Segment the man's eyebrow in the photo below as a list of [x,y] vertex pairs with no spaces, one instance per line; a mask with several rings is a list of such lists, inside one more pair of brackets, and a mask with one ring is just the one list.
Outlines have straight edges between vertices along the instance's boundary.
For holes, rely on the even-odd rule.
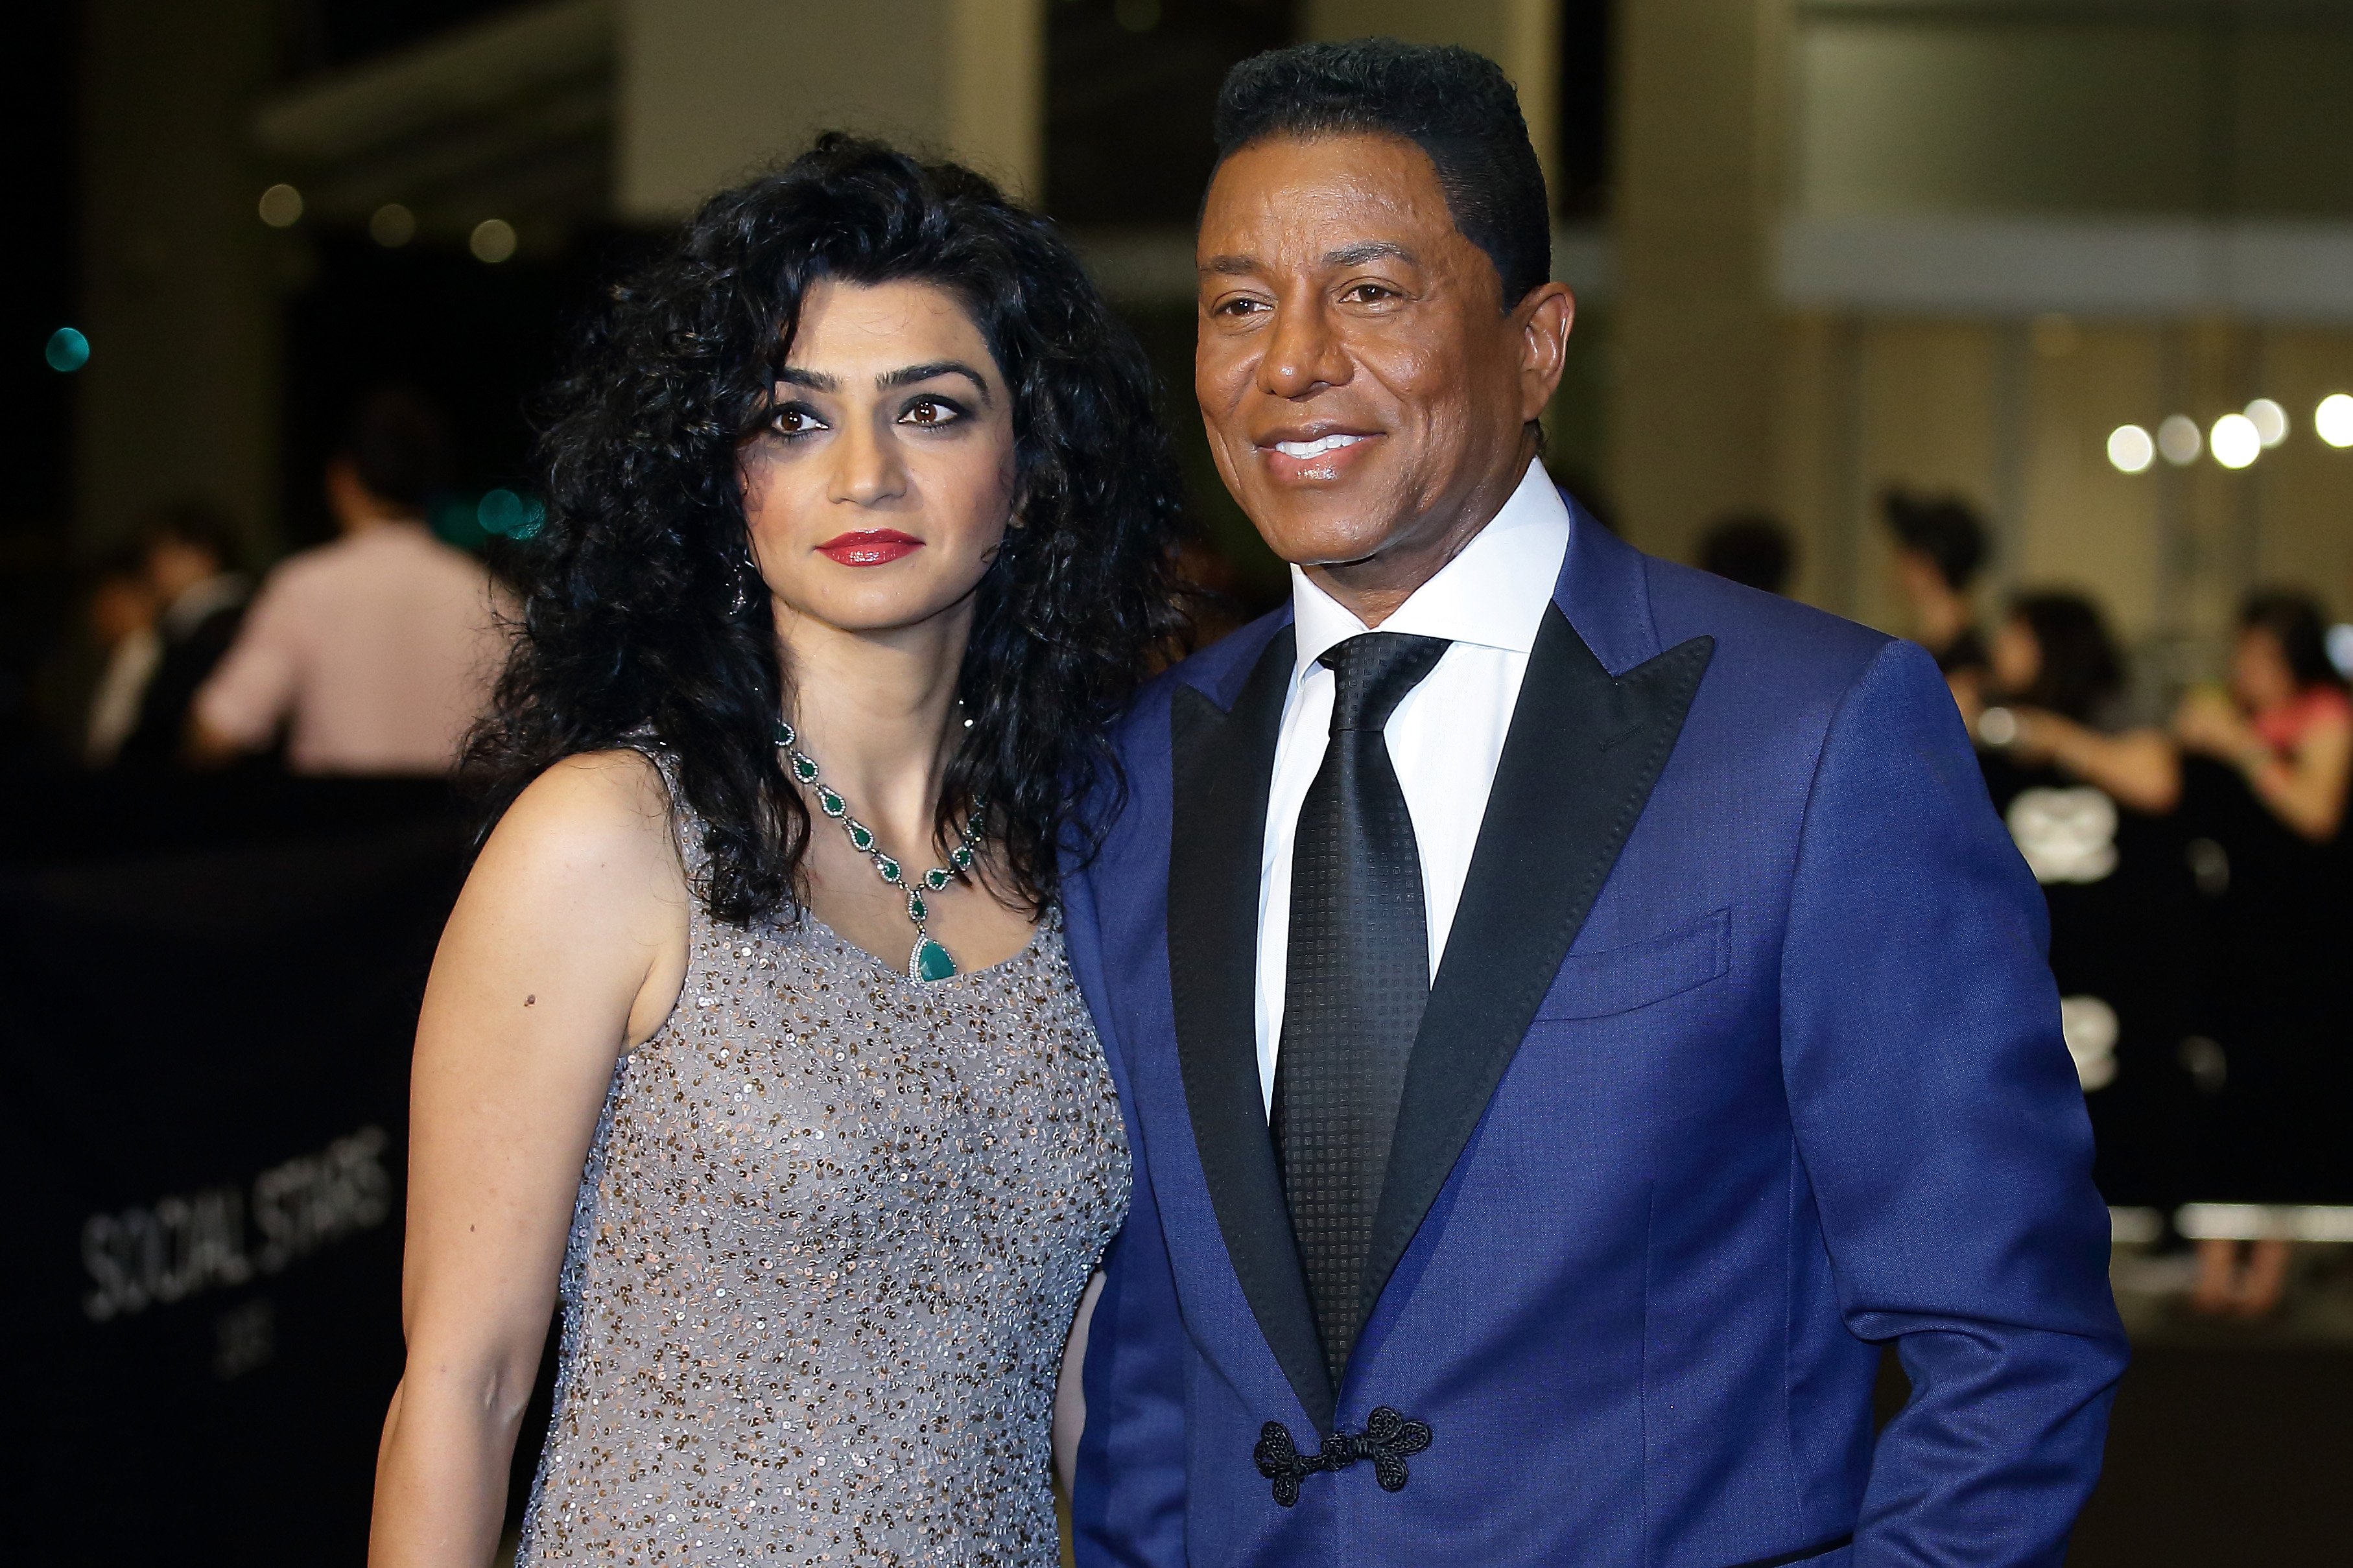
[[907,366],[886,373],[877,378],[877,389],[885,391],[913,384],[943,375],[961,375],[972,382],[985,405],[991,401],[987,381],[978,371],[964,362],[950,360],[941,360]]
[[1415,266],[1419,262],[1412,252],[1400,244],[1385,240],[1365,240],[1324,253],[1324,266],[1335,268],[1353,267],[1379,258],[1394,258]]
[[[1387,257],[1412,265],[1419,265],[1415,254],[1399,243],[1385,240],[1364,240],[1326,252],[1321,261],[1325,268],[1347,268]],[[1229,275],[1248,275],[1261,270],[1256,258],[1239,255],[1219,255],[1210,258],[1199,269],[1206,274]]]

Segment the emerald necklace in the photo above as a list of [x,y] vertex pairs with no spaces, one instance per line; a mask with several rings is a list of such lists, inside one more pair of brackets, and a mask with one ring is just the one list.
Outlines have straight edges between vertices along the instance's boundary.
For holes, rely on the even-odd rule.
[[926,933],[929,909],[923,893],[943,891],[960,874],[971,870],[984,822],[983,803],[978,799],[944,865],[930,868],[910,884],[901,862],[881,848],[872,831],[851,814],[842,795],[821,781],[818,763],[797,746],[796,731],[780,719],[774,729],[775,744],[786,751],[792,778],[811,790],[821,813],[842,825],[854,848],[869,858],[884,882],[905,891],[908,915],[916,930],[905,973],[911,980],[928,983],[946,979],[959,971],[947,949]]

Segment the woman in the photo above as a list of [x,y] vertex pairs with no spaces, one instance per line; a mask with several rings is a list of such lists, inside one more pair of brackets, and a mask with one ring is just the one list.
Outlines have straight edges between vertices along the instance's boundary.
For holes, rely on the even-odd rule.
[[[2353,706],[2326,649],[2326,619],[2317,605],[2300,593],[2272,591],[2251,595],[2241,616],[2227,693],[2201,689],[2185,698],[2173,724],[2183,749],[2217,763],[2198,814],[2229,868],[2211,942],[2215,1031],[2227,1064],[2205,1160],[2204,1195],[2254,1203],[2333,1202],[2347,1198],[2342,1123],[2348,1090],[2346,1033],[2352,1017],[2344,991],[2343,859],[2337,847],[2353,765]],[[2192,1305],[2213,1315],[2266,1317],[2282,1302],[2292,1254],[2285,1237],[2204,1238]]]
[[2095,1132],[2095,1179],[2111,1204],[2170,1211],[2191,1195],[2186,1166],[2194,1094],[2179,1058],[2191,999],[2185,979],[2195,896],[2173,811],[2181,795],[2179,761],[2162,731],[2122,723],[2123,664],[2097,605],[2077,594],[2044,591],[2019,595],[1989,641],[1988,665],[1995,702],[1976,723],[1989,790],[2044,892],[2050,918],[2050,964],[2063,994],[2061,1016]]
[[832,135],[781,173],[712,199],[668,258],[613,295],[545,438],[553,505],[527,558],[520,642],[470,761],[501,810],[449,922],[427,993],[416,1056],[406,1311],[409,1355],[382,1443],[372,1563],[485,1564],[498,1544],[507,1468],[561,1277],[565,1312],[556,1409],[525,1524],[520,1563],[721,1560],[1053,1563],[1048,1418],[1075,1307],[1126,1203],[1128,1154],[1108,1072],[1064,958],[1052,910],[1066,800],[1106,777],[1098,732],[1175,630],[1166,574],[1176,487],[1140,353],[1057,238],[976,175]]
[[2045,592],[2020,595],[1988,648],[1992,693],[2000,704],[1977,721],[1978,736],[2025,766],[2047,766],[2099,789],[2137,811],[2159,816],[2172,810],[2180,796],[2179,764],[2173,745],[2160,730],[2121,723],[2116,711],[2124,683],[2122,664],[2098,608],[2077,594]]
[[2334,840],[2343,817],[2349,773],[2353,773],[2353,703],[2348,703],[2344,679],[2329,660],[2326,646],[2327,624],[2318,605],[2301,594],[2273,591],[2253,595],[2242,611],[2232,660],[2230,693],[2201,689],[2189,694],[2175,720],[2175,733],[2184,747],[2235,767],[2255,796],[2284,827],[2315,844]]

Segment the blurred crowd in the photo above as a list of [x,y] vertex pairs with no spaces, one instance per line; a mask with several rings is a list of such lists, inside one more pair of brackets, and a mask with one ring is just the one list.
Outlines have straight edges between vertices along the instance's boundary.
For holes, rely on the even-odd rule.
[[370,395],[354,413],[321,479],[336,537],[283,560],[258,584],[243,571],[235,521],[199,500],[157,507],[125,544],[96,563],[85,592],[85,628],[95,648],[86,696],[68,706],[80,720],[74,747],[88,768],[143,773],[223,767],[246,759],[273,759],[298,774],[429,775],[448,771],[492,679],[502,639],[494,585],[478,559],[434,536],[427,505],[446,481],[448,438],[438,412],[414,394],[389,388]]
[[[1883,498],[1896,587],[1910,611],[1912,635],[1937,658],[1976,746],[1991,799],[2046,896],[2063,1027],[2094,1127],[2098,1182],[2114,1207],[2147,1215],[2152,1241],[2195,1257],[2187,1305],[2210,1317],[2259,1320],[2278,1311],[2292,1277],[2296,1211],[2353,1201],[2353,879],[2344,825],[2353,760],[2353,708],[2322,603],[2303,590],[2273,586],[2249,595],[2239,611],[2222,679],[2168,691],[2157,670],[2134,670],[2100,605],[2079,592],[2021,591],[1984,622],[1974,592],[1989,556],[1988,529],[1965,501],[1895,491]],[[1788,534],[1767,517],[1727,519],[1703,541],[1700,565],[1766,591],[1783,592],[1795,558]]]

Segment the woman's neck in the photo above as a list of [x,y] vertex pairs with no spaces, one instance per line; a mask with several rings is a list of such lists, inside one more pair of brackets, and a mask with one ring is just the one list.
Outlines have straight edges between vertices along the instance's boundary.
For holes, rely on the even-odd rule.
[[879,634],[845,631],[777,606],[778,635],[791,697],[788,716],[800,735],[802,748],[819,764],[824,780],[851,804],[852,810],[904,856],[929,853],[935,801],[958,727],[953,716],[957,679],[970,627],[969,601],[953,613],[918,626]]

